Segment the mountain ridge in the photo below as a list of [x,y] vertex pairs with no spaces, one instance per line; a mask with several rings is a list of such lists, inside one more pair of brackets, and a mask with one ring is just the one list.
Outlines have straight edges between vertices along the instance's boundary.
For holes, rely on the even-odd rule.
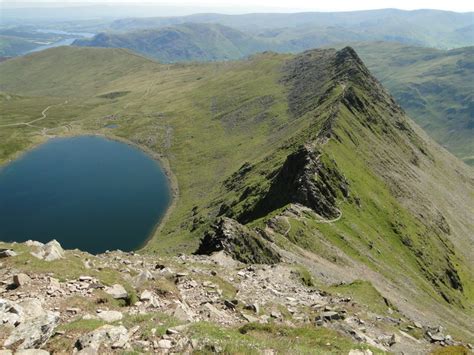
[[[416,47],[394,42],[356,42],[350,43],[363,57],[369,67],[392,93],[413,119],[433,136],[437,142],[445,146],[468,164],[472,164],[474,148],[471,142],[472,128],[472,96],[469,84],[473,76],[472,47],[465,47],[446,51],[420,47]],[[186,38],[187,43],[199,46],[199,53],[181,54],[175,47],[187,47],[174,43],[171,51],[161,45],[148,45],[145,51],[126,41],[122,45],[138,51],[145,55],[167,62],[176,62],[196,60],[233,60],[266,50],[273,50],[279,52],[296,52],[327,44],[305,40],[306,33],[298,34],[294,37],[278,34],[282,37],[282,42],[272,36],[266,38],[245,34],[226,27],[220,27],[223,33],[232,33],[235,37],[244,36],[250,44],[243,47],[237,41],[225,37],[207,38],[213,36],[201,35],[206,39],[204,44],[197,43],[191,36]],[[182,26],[196,26],[203,29],[217,25],[195,24],[188,24],[171,27],[177,30]],[[83,45],[102,45],[92,40],[76,43]],[[151,38],[143,37],[140,32],[134,32],[137,37],[149,42]],[[230,39],[232,50],[225,50]],[[120,46],[112,41],[107,46]],[[222,42],[222,49],[217,49],[218,42]],[[342,44],[336,41],[337,47],[342,48]],[[113,38],[121,34],[109,34]],[[344,35],[344,43],[349,40]],[[352,40],[361,40],[355,36]],[[160,33],[165,30],[155,30]],[[316,34],[313,38],[320,38]]]

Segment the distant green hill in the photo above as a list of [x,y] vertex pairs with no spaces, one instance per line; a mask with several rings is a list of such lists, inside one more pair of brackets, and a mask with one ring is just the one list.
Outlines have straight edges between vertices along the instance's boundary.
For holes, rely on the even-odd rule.
[[249,54],[258,52],[265,48],[265,44],[257,39],[240,31],[225,26],[214,24],[200,24],[190,23],[177,26],[134,31],[123,33],[101,33],[89,40],[76,40],[73,45],[80,46],[110,47],[126,48],[164,62],[229,60],[243,57]]
[[30,40],[25,39],[17,37],[13,37],[0,35],[0,56],[8,57],[11,56],[16,56],[22,53],[24,53],[35,48],[39,46]]

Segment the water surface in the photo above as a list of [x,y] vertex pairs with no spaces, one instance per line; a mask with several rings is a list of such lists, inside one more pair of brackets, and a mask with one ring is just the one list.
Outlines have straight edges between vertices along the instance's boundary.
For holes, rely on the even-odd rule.
[[44,33],[50,33],[64,35],[73,36],[75,37],[65,38],[55,42],[39,46],[30,50],[25,52],[24,54],[27,54],[45,50],[51,48],[62,46],[68,46],[72,44],[76,39],[87,38],[92,38],[95,34],[91,33],[81,32],[71,32],[56,30],[44,30],[40,29],[35,32]]
[[77,248],[94,253],[115,249],[132,250],[141,247],[169,206],[171,196],[167,178],[159,164],[137,148],[118,142],[99,137],[84,136],[80,137],[53,139],[0,169],[0,240],[21,242],[30,239],[46,242],[55,238],[66,248]]

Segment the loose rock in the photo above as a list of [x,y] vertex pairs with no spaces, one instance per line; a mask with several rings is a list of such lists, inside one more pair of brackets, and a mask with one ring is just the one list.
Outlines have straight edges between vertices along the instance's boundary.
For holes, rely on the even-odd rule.
[[128,294],[124,287],[123,286],[118,284],[114,284],[114,285],[105,289],[105,292],[110,295],[115,299],[126,299],[128,298]]

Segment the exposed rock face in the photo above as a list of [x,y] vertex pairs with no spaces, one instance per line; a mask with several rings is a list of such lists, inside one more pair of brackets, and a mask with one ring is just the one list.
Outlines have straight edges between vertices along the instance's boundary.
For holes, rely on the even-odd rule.
[[246,214],[242,218],[243,221],[249,221],[265,215],[274,210],[282,207],[290,203],[297,203],[310,208],[320,215],[326,218],[334,218],[338,217],[340,213],[336,206],[336,201],[338,194],[345,197],[349,197],[349,192],[348,183],[344,177],[337,169],[335,162],[330,167],[321,161],[319,152],[309,145],[306,145],[301,147],[296,151],[288,156],[286,160],[274,179],[269,190],[263,199],[258,202],[252,211]]
[[20,303],[15,303],[11,301],[4,300],[0,300],[0,320],[5,323],[15,326],[9,336],[5,341],[3,345],[8,348],[15,344],[18,349],[23,349],[36,348],[40,347],[48,341],[59,321],[59,314],[44,309],[40,301],[39,300],[26,300]]
[[201,242],[196,254],[209,254],[223,250],[229,254],[235,259],[245,263],[270,264],[275,263],[280,261],[280,255],[270,247],[266,241],[256,233],[245,226],[230,218],[223,217],[219,219],[205,235]]

